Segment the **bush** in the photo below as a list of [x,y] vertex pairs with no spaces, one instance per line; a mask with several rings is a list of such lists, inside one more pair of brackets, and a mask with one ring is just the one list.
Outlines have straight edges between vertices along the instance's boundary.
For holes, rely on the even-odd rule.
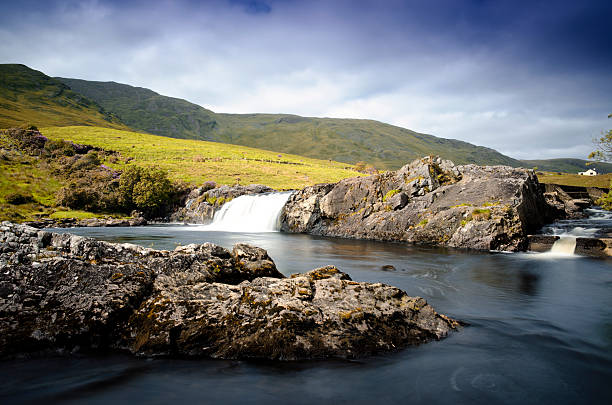
[[10,194],[6,196],[6,199],[7,203],[14,205],[19,205],[34,202],[34,199],[32,195],[28,193],[15,192]]
[[610,189],[608,193],[599,198],[595,203],[600,206],[604,209],[610,211],[612,211],[612,180],[610,184]]
[[176,195],[177,190],[170,180],[169,180],[165,171],[158,168],[148,168],[130,165],[124,170],[119,180],[119,192],[122,200],[123,206],[128,212],[136,209],[143,212],[147,216],[152,216],[161,215],[172,203]]
[[100,165],[100,160],[96,151],[89,151],[86,155],[82,155],[72,166],[72,170],[85,170],[92,169]]
[[71,143],[65,141],[55,140],[48,140],[45,144],[44,148],[52,157],[63,156],[73,156],[75,153]]

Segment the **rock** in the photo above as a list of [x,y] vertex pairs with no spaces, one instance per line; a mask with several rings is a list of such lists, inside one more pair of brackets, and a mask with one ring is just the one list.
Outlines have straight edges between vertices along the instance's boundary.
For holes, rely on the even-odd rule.
[[170,217],[170,222],[180,222],[200,224],[205,224],[210,222],[213,218],[215,212],[225,203],[242,195],[252,195],[273,192],[276,190],[263,185],[253,184],[245,186],[223,186],[212,188],[206,185],[192,190],[188,195],[183,207],[174,212]]
[[73,235],[48,233],[31,227],[4,222],[0,227],[0,358],[24,353],[86,349],[123,350],[146,356],[170,355],[205,356],[225,358],[303,359],[329,357],[358,357],[444,337],[459,326],[458,322],[437,313],[421,298],[408,296],[399,289],[382,284],[352,282],[348,275],[331,266],[285,278],[277,269],[265,250],[239,243],[231,251],[210,243],[179,246],[173,251],[159,251],[128,244],[114,244]]
[[584,238],[578,237],[576,243],[575,254],[587,256],[598,257],[605,258],[612,257],[612,238]]
[[141,226],[148,225],[146,219],[141,216],[128,219],[106,218],[90,218],[79,220],[74,218],[56,219],[42,219],[35,221],[25,223],[25,225],[31,226],[40,229],[54,227],[60,228],[81,227],[96,227]]
[[528,238],[529,241],[528,248],[529,251],[538,252],[548,252],[559,238],[559,236],[553,235],[530,235]]
[[312,186],[296,192],[289,198],[281,216],[281,230],[329,236],[407,242],[465,248],[514,251],[527,249],[527,235],[558,217],[560,212],[545,201],[542,188],[533,171],[502,166],[483,167],[474,165],[456,166],[451,162],[435,157],[428,157],[413,162],[396,171],[366,177],[345,179],[337,183]]

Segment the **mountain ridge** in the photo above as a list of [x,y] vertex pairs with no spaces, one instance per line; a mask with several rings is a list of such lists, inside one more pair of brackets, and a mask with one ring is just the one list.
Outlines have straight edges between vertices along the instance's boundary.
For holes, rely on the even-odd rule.
[[292,114],[271,114],[263,113],[245,114],[217,113],[185,100],[164,96],[151,90],[114,82],[103,82],[64,78],[57,78],[75,91],[93,99],[108,110],[113,112],[132,128],[143,131],[176,138],[197,139],[242,145],[317,158],[352,163],[363,161],[385,169],[399,168],[407,162],[425,155],[435,154],[459,163],[500,164],[515,166],[522,165],[519,161],[486,147],[473,145],[464,141],[441,138],[373,120],[358,119],[305,117]]

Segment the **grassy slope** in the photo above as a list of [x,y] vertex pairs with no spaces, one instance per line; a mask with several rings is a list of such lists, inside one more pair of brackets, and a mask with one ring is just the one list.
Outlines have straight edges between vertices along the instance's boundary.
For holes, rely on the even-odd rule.
[[8,64],[0,64],[0,128],[16,127],[25,124],[33,124],[39,126],[72,125],[94,125],[119,128],[127,128],[114,116],[104,111],[101,106],[81,95],[74,92],[62,83],[24,65]]
[[612,173],[612,163],[594,163],[588,166],[586,164],[588,160],[565,158],[558,158],[560,159],[537,160],[521,160],[525,167],[530,168],[537,167],[540,171],[571,173],[576,174],[579,172],[585,171],[591,168],[595,168],[597,172],[601,174]]
[[[221,184],[243,184],[260,183],[279,189],[292,189],[323,182],[335,182],[347,177],[360,175],[347,164],[337,162],[320,160],[239,146],[220,143],[195,140],[176,139],[160,136],[103,128],[77,127],[63,127],[43,128],[42,133],[49,138],[71,140],[78,143],[92,145],[119,152],[126,157],[133,157],[136,164],[143,165],[155,165],[168,170],[172,179],[198,184],[211,180]],[[107,162],[108,166],[120,167]]]
[[576,174],[569,174],[565,173],[561,174],[553,173],[545,173],[541,174],[538,171],[538,178],[541,183],[548,183],[572,186],[589,187],[609,188],[612,180],[612,173],[593,176],[584,176]]
[[364,161],[380,168],[398,168],[416,158],[431,154],[436,154],[458,163],[501,164],[520,166],[521,162],[484,147],[479,147],[465,142],[434,137],[372,120],[313,118],[282,114],[218,114],[183,100],[162,96],[150,90],[111,82],[97,82],[73,79],[57,78],[74,90],[96,101],[106,109],[118,115],[126,124],[135,129],[170,137],[210,140],[242,145],[311,157],[351,163]]

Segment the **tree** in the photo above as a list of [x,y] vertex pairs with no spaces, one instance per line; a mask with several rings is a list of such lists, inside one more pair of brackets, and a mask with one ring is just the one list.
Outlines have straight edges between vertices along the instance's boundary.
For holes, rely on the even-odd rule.
[[[612,161],[612,129],[603,133],[603,136],[595,140],[594,142],[598,150],[593,151],[588,157],[597,161],[603,162]],[[609,192],[598,199],[595,203],[599,205],[604,209],[608,210],[612,210],[612,182],[611,180]],[[608,114],[608,118],[612,118],[612,114]]]
[[[599,138],[594,140],[596,150],[589,154],[588,158],[597,161],[605,162],[612,161],[612,129],[607,131],[602,134],[603,136]],[[608,114],[608,118],[612,118],[612,114]]]
[[157,168],[148,168],[130,165],[124,171],[121,175],[119,182],[119,191],[121,195],[124,207],[130,209],[138,209],[148,216],[161,215],[170,203],[176,191],[171,181],[169,180],[165,171]]

